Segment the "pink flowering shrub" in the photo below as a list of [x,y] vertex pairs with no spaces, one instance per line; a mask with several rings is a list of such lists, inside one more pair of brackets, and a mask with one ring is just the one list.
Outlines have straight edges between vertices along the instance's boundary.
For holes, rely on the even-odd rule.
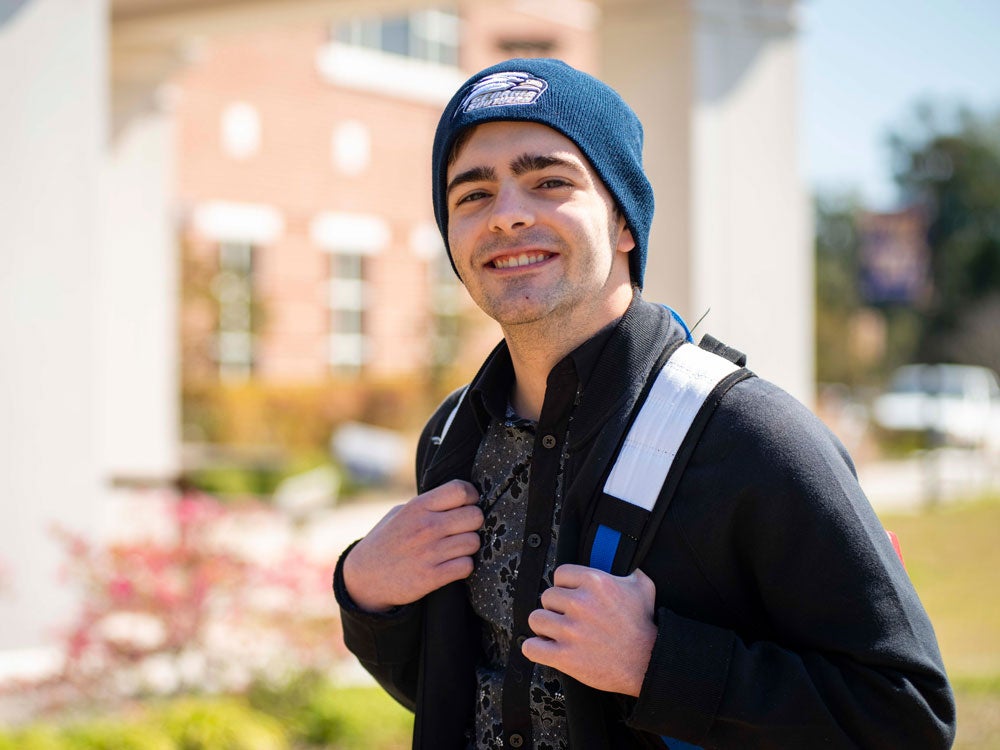
[[64,704],[71,701],[106,702],[129,696],[242,690],[257,676],[311,669],[325,671],[345,655],[336,607],[329,586],[332,560],[315,561],[293,551],[291,543],[266,556],[255,555],[245,547],[255,530],[286,523],[277,511],[254,504],[229,508],[206,496],[192,493],[181,496],[169,505],[172,534],[100,545],[65,529],[56,531],[67,552],[66,577],[83,592],[80,614],[65,637],[65,659],[62,673],[36,688],[45,692],[49,703]]

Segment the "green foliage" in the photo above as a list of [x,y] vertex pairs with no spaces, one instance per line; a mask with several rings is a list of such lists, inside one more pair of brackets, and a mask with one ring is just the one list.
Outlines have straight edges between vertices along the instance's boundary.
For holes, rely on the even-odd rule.
[[100,720],[68,728],[63,734],[61,748],[68,750],[175,750],[175,746],[170,737],[154,725],[143,723],[121,722],[110,720]]
[[50,727],[39,726],[37,727],[27,727],[8,733],[0,733],[0,750],[67,750],[67,745],[56,730]]
[[361,750],[369,748],[403,748],[409,746],[412,729],[413,717],[379,688],[353,687],[337,687],[317,673],[304,673],[280,683],[256,683],[248,694],[252,706],[276,717],[290,732],[294,742],[310,747],[335,747],[339,750]]
[[413,716],[390,699],[379,687],[338,688],[316,672],[307,672],[276,684],[256,683],[245,700],[237,697],[222,698],[190,697],[156,705],[148,705],[134,713],[101,715],[86,721],[78,720],[65,726],[37,726],[5,731],[0,728],[0,750],[283,750],[312,748],[330,750],[401,750],[410,746]]
[[252,497],[268,503],[283,480],[322,467],[333,469],[341,479],[336,493],[339,501],[357,494],[363,485],[351,477],[350,473],[322,453],[305,451],[286,460],[273,460],[267,461],[239,458],[238,452],[234,452],[228,457],[221,457],[199,468],[186,472],[184,479],[192,487],[223,500],[242,499]]
[[341,745],[345,750],[363,750],[370,747],[397,748],[409,747],[412,730],[412,715],[396,703],[380,688],[357,688],[342,688],[335,693],[327,691],[324,696],[325,700],[317,706],[324,708],[328,715],[342,716]]
[[221,497],[234,497],[251,496],[265,498],[271,496],[282,480],[292,473],[280,467],[258,464],[246,466],[227,464],[220,464],[191,471],[185,476],[191,485],[206,493]]
[[982,364],[1000,370],[1000,326],[995,325],[1000,313],[1000,116],[986,117],[963,111],[950,115],[925,104],[917,109],[913,131],[891,137],[896,179],[909,203],[922,206],[929,216],[928,237],[930,248],[934,295],[924,317],[915,357],[922,360]]
[[[853,387],[880,384],[892,369],[909,361],[916,340],[919,317],[915,311],[903,309],[879,310],[866,306],[859,289],[860,239],[858,228],[858,218],[862,211],[860,200],[854,195],[825,194],[817,197],[814,205],[816,234],[815,241],[815,299],[816,365],[818,381],[824,383],[842,383]],[[867,351],[858,345],[858,329],[867,324],[885,328],[885,351]]]
[[[1000,257],[1000,117],[991,118],[964,112],[950,114],[925,104],[917,109],[913,127],[901,128],[890,139],[895,175],[906,206],[918,209],[928,222],[927,239],[930,251],[931,297],[912,306],[890,304],[877,310],[865,307],[859,296],[859,239],[856,222],[863,208],[854,196],[820,196],[815,203],[816,247],[816,316],[817,378],[822,382],[839,382],[854,386],[881,383],[892,369],[907,362],[920,361],[980,364],[1000,370]],[[884,329],[885,351],[874,358],[857,350],[858,325],[867,322]]]
[[159,721],[178,750],[287,750],[289,745],[280,724],[272,718],[255,711],[243,703],[234,699],[205,700],[192,698],[172,703],[165,707],[159,715]]
[[858,272],[858,237],[854,218],[859,206],[853,197],[837,197],[828,195],[817,198],[815,205],[816,247],[816,268],[815,272],[817,377],[819,381],[855,384],[862,379],[850,349],[850,338],[846,333],[850,327],[852,317],[860,307],[857,284]]
[[182,390],[182,407],[185,436],[189,441],[231,446],[280,446],[295,456],[310,455],[326,451],[329,438],[335,427],[346,421],[358,421],[400,430],[419,428],[436,401],[429,384],[413,377],[402,378],[331,380],[315,384],[278,384],[252,380],[242,383],[207,381],[185,383]]

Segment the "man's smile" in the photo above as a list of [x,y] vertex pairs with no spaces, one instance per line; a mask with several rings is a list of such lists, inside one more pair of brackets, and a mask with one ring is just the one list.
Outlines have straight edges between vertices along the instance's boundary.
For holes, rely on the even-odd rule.
[[494,259],[488,264],[497,269],[504,269],[534,265],[542,262],[553,256],[552,254],[544,251],[527,251],[519,253],[506,255]]

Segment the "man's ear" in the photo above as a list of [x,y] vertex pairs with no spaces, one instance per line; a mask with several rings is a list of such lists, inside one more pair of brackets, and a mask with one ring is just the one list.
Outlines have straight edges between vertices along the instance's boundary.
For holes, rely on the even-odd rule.
[[619,234],[616,249],[619,252],[625,253],[629,252],[635,248],[636,244],[630,229],[626,223]]

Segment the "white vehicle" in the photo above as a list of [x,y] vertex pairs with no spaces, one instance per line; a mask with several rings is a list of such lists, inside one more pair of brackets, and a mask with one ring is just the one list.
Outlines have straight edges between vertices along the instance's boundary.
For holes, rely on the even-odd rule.
[[947,364],[914,364],[901,367],[893,374],[888,389],[874,401],[874,420],[880,427],[893,431],[937,431],[949,442],[971,446],[1000,445],[1000,386],[996,373],[986,367]]

